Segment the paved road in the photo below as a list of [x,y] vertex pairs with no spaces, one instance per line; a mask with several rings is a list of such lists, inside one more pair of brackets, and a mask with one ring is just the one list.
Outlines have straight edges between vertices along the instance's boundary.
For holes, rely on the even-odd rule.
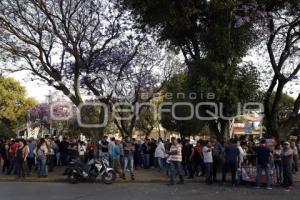
[[201,183],[190,183],[183,185],[167,186],[163,184],[154,183],[146,184],[137,183],[127,184],[116,184],[110,185],[85,183],[74,185],[62,183],[34,183],[4,182],[0,184],[0,199],[3,200],[170,200],[168,199],[177,200],[236,200],[300,200],[300,188],[289,192],[284,191],[282,188],[275,188],[271,191],[263,189],[256,189],[249,187],[239,187],[233,188],[225,186],[207,186]]

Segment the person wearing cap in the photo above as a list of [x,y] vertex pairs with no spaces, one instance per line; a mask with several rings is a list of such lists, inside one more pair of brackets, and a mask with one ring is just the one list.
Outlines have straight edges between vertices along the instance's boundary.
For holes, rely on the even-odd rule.
[[293,157],[293,151],[290,146],[290,143],[288,142],[284,142],[283,144],[282,159],[283,177],[283,183],[287,190],[291,190],[293,186],[293,177],[292,173]]

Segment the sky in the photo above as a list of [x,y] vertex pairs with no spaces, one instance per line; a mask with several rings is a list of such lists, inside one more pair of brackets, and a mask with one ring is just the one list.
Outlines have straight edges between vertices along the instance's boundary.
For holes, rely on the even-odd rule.
[[32,81],[29,77],[31,76],[30,73],[23,71],[25,72],[17,72],[10,74],[7,75],[19,81],[25,87],[27,91],[27,95],[35,99],[39,102],[44,102],[48,99],[46,99],[49,94],[50,93],[55,91],[53,88],[42,82],[37,80]]

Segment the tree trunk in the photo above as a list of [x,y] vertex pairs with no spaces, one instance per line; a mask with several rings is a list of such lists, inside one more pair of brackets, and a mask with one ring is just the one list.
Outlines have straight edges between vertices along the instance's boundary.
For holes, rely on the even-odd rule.
[[[278,141],[280,139],[279,134],[279,127],[278,114],[279,104],[282,97],[282,94],[284,86],[286,83],[283,81],[279,80],[278,86],[276,90],[274,99],[272,99],[274,101],[271,101],[271,95],[270,94],[266,94],[268,95],[266,98],[264,103],[265,107],[265,117],[266,121],[267,135],[275,137]],[[276,86],[274,85],[272,85],[273,83],[270,85],[274,87]]]

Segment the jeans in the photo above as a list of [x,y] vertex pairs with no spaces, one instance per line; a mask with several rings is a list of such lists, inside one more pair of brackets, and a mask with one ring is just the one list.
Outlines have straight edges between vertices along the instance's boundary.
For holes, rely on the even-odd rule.
[[224,165],[222,172],[222,181],[225,182],[226,182],[226,174],[228,170],[230,170],[232,178],[231,181],[232,184],[236,184],[236,179],[237,167],[237,163],[235,162],[226,162]]
[[206,179],[206,183],[208,184],[212,184],[213,182],[213,163],[205,163],[205,167]]
[[160,171],[164,169],[164,158],[157,157],[157,160],[159,168]]
[[150,154],[144,154],[143,157],[143,162],[144,160],[143,165],[146,170],[147,169],[150,167]]
[[37,171],[38,177],[43,177],[47,176],[46,163],[46,157],[42,156],[38,156],[37,159]]
[[282,183],[283,176],[282,161],[280,160],[275,160],[274,162],[276,173],[277,181],[278,183]]
[[256,181],[256,186],[259,187],[260,187],[260,180],[262,175],[262,171],[264,171],[267,177],[267,187],[271,187],[272,183],[272,180],[271,169],[269,165],[265,166],[263,166],[257,163]]
[[124,156],[124,162],[123,171],[123,175],[124,175],[127,168],[129,168],[131,176],[133,176],[134,165],[134,161],[133,156]]
[[182,165],[181,161],[175,161],[171,160],[170,163],[170,181],[173,182],[174,182],[174,181],[176,174],[178,174],[181,182],[183,182],[183,178]]

